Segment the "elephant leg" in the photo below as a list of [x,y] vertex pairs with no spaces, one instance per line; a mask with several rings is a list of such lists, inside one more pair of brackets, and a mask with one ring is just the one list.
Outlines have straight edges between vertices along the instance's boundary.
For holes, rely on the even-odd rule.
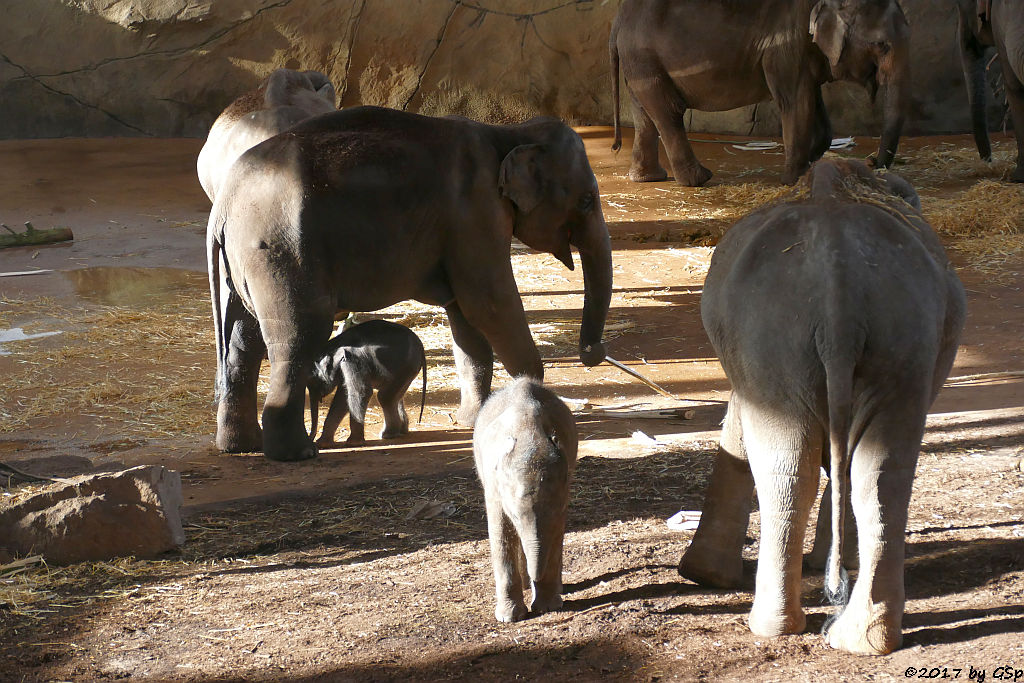
[[344,387],[339,387],[335,393],[326,417],[325,418],[320,438],[316,441],[319,447],[327,447],[337,445],[335,438],[338,429],[343,419],[348,413],[348,408],[347,393]]
[[832,129],[821,91],[820,87],[815,90],[815,104],[813,136],[811,143],[809,161],[813,162],[819,159],[830,149],[832,140]]
[[985,61],[985,47],[981,45],[970,29],[970,19],[962,9],[959,13],[957,34],[959,43],[961,64],[965,82],[967,86],[968,99],[971,115],[973,135],[980,158],[985,161],[991,161],[991,144],[988,130]]
[[699,584],[725,588],[738,587],[743,579],[742,550],[748,526],[754,483],[744,449],[739,415],[741,410],[739,399],[734,393],[730,400],[723,426],[720,446],[716,458],[710,483],[706,492],[699,525],[689,546],[681,559],[678,570],[681,575]]
[[482,404],[490,392],[493,369],[493,351],[486,337],[468,322],[457,303],[453,303],[446,308],[450,329],[453,339],[453,353],[460,384],[461,400],[456,416],[458,423],[471,428]]
[[408,384],[397,387],[390,387],[378,390],[378,400],[382,408],[385,424],[382,438],[386,439],[395,438],[409,433],[408,419],[403,398],[408,388]]
[[668,174],[659,162],[659,135],[653,121],[630,90],[634,127],[634,135],[631,166],[627,176],[634,182],[653,182],[667,180]]
[[[820,571],[824,569],[826,565],[831,542],[831,509],[832,485],[830,480],[822,495],[815,530],[815,535],[812,550],[804,558],[805,567]],[[848,500],[845,519],[850,521],[845,526],[842,564],[847,569],[852,570],[858,568],[856,524],[852,521],[855,519],[852,506],[852,502]]]
[[373,390],[369,384],[364,382],[346,382],[347,400],[349,408],[349,427],[350,433],[345,445],[352,446],[365,444],[365,416]]
[[1014,69],[1009,63],[1003,48],[999,49],[999,57],[1002,67],[1005,89],[1013,122],[1018,152],[1016,166],[1010,175],[1010,180],[1014,182],[1024,182],[1024,85]]
[[817,492],[823,434],[811,416],[781,414],[775,407],[767,409],[746,404],[741,418],[745,445],[757,491],[761,520],[761,533],[754,602],[749,618],[750,630],[757,635],[768,636],[802,632],[807,623],[800,604],[803,544],[812,505]]
[[924,426],[924,415],[920,407],[927,404],[927,397],[904,396],[898,404],[894,401],[882,408],[865,431],[853,456],[851,467],[851,497],[858,530],[860,568],[849,602],[828,630],[827,639],[832,647],[854,653],[884,655],[900,646],[902,639],[902,619],[905,601],[904,580],[905,532],[914,473]]
[[711,171],[699,163],[689,143],[684,123],[684,115],[687,108],[686,103],[667,74],[662,73],[644,81],[644,86],[635,93],[637,100],[648,114],[659,132],[675,178],[678,183],[689,186],[698,187],[704,185],[713,175]]
[[[229,292],[224,324],[228,331],[227,360],[222,372],[225,382],[218,406],[216,445],[219,450],[225,452],[260,452],[263,446],[263,434],[258,420],[257,387],[262,361],[267,351],[256,319],[245,309],[237,295]],[[222,284],[221,292],[228,292],[226,284]]]
[[801,65],[792,63],[792,58],[787,55],[776,54],[766,59],[765,72],[767,82],[773,98],[780,108],[785,149],[785,169],[782,176],[782,183],[792,186],[809,168],[817,128],[818,104],[821,99],[820,87],[813,79],[808,70]]
[[495,617],[499,622],[512,622],[524,619],[529,614],[523,598],[522,551],[519,538],[511,522],[505,514],[500,501],[495,499],[498,496],[485,496],[489,539],[495,583],[496,600]]
[[563,605],[562,592],[562,568],[564,533],[564,523],[555,530],[550,531],[552,537],[541,539],[542,549],[544,560],[538,571],[538,575],[531,577],[532,596],[530,611],[536,614],[541,614],[560,609]]
[[[271,367],[268,393],[263,411],[263,436],[264,454],[269,459],[283,461],[298,461],[316,457],[318,450],[305,429],[304,414],[308,381],[312,371],[313,359],[319,354],[330,335],[334,310],[324,299],[301,300],[297,292],[291,289],[255,302],[256,311],[267,348]],[[249,286],[255,291],[274,291],[273,286],[252,279]],[[301,274],[292,274],[290,282],[303,282]]]

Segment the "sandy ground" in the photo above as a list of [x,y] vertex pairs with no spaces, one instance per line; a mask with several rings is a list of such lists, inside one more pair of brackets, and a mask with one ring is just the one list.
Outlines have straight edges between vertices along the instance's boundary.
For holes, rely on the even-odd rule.
[[[213,449],[213,353],[202,247],[208,203],[194,176],[198,140],[73,140],[0,142],[0,222],[72,227],[74,243],[0,251],[0,272],[51,270],[31,276],[0,277],[0,328],[62,334],[1,345],[0,458],[27,470],[59,476],[144,463],[164,463],[184,476],[188,541],[181,551],[158,561],[131,560],[28,571],[0,578],[0,680],[73,680],[134,677],[156,680],[627,679],[705,679],[799,680],[969,676],[972,668],[998,680],[1003,666],[1024,670],[1024,532],[1021,470],[1024,388],[1019,377],[952,382],[934,404],[918,470],[908,535],[906,646],[884,659],[851,657],[828,650],[817,633],[830,610],[821,606],[820,576],[805,576],[808,633],[773,640],[757,638],[746,628],[759,524],[754,513],[747,550],[748,591],[709,591],[681,579],[674,570],[691,532],[671,531],[663,521],[679,509],[699,510],[729,386],[699,323],[699,299],[711,246],[743,206],[724,206],[721,193],[742,183],[775,183],[781,167],[780,154],[737,150],[721,142],[698,143],[697,154],[717,173],[710,188],[696,190],[665,183],[634,185],[625,178],[629,148],[615,156],[607,128],[580,129],[598,177],[615,252],[615,289],[607,334],[609,351],[682,399],[665,399],[607,364],[586,370],[573,358],[582,294],[582,273],[566,271],[553,257],[514,247],[514,267],[551,384],[561,395],[589,405],[577,415],[582,444],[566,542],[566,609],[512,626],[495,624],[482,498],[472,467],[469,431],[451,424],[456,400],[448,339],[435,309],[401,306],[382,314],[410,325],[424,338],[430,365],[425,421],[399,442],[375,441],[381,418],[374,412],[366,448],[329,451],[311,463],[273,463],[257,455],[222,456]],[[968,291],[970,315],[953,376],[1023,371],[1024,308],[1018,254],[980,271],[966,254],[952,252]],[[920,188],[925,206],[963,191],[980,178],[999,179],[999,168],[939,178],[909,164],[900,171]],[[970,145],[966,137],[908,140],[902,150],[909,155]],[[691,421],[658,414],[680,405],[694,409]],[[435,518],[409,514],[424,502],[437,502]],[[873,140],[860,140],[852,155],[874,149]]]

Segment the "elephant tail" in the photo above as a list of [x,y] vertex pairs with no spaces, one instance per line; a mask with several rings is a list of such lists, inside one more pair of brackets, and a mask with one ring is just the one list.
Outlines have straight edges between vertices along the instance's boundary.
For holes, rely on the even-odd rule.
[[425,404],[425,400],[427,384],[427,365],[425,351],[421,343],[420,347],[421,355],[422,381],[420,413],[419,414],[418,422],[422,423],[422,417]]
[[609,51],[612,76],[613,120],[614,132],[614,139],[611,149],[616,152],[620,150],[622,145],[620,118],[620,62],[617,44],[618,20],[612,26],[609,42]]
[[849,578],[842,564],[847,502],[850,496],[850,436],[852,420],[853,366],[847,363],[837,363],[830,365],[826,364],[826,384],[829,426],[831,498],[831,543],[825,571],[825,595],[832,605],[846,605],[849,600]]
[[224,322],[226,315],[227,292],[221,292],[221,278],[220,273],[223,248],[221,243],[217,236],[218,231],[214,224],[218,217],[215,212],[211,214],[207,232],[207,248],[209,281],[214,322],[217,359],[217,370],[215,378],[215,390],[214,399],[217,404],[224,395],[227,387],[226,374],[227,349],[228,345],[225,336],[225,326]]

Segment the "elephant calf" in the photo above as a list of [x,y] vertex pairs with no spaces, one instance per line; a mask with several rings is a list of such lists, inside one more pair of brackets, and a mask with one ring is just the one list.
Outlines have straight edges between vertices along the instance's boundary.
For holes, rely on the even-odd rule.
[[[703,323],[733,388],[699,528],[680,563],[680,574],[700,583],[725,587],[738,585],[742,574],[741,553],[749,515],[752,489],[756,485],[761,517],[761,537],[754,602],[748,622],[753,633],[766,636],[800,632],[806,625],[800,602],[802,548],[822,464],[829,468],[832,487],[832,537],[825,586],[834,603],[848,603],[826,632],[830,646],[855,653],[885,654],[899,646],[905,597],[903,580],[904,538],[912,481],[929,408],[953,364],[965,315],[965,294],[937,238],[919,212],[920,202],[910,185],[893,174],[875,176],[863,163],[819,162],[809,171],[809,199],[786,202],[754,212],[733,226],[718,245],[707,276],[701,306]],[[858,535],[859,575],[850,595],[840,565],[848,500],[852,505]]]
[[422,368],[423,385],[420,412],[421,420],[426,390],[426,362],[424,348],[417,335],[404,326],[384,320],[371,320],[348,329],[331,339],[326,350],[316,362],[308,384],[312,436],[316,433],[320,400],[336,387],[336,392],[324,422],[323,432],[317,443],[322,447],[335,446],[334,435],[345,415],[350,413],[350,434],[346,445],[364,444],[364,422],[366,410],[373,391],[377,390],[385,421],[382,438],[393,438],[409,432],[403,398],[411,383]]
[[558,609],[562,604],[562,548],[568,504],[570,479],[575,468],[578,438],[573,415],[558,397],[535,380],[523,377],[489,397],[480,410],[475,426],[473,444],[476,468],[484,488],[492,562],[496,587],[495,617],[502,622],[519,621],[529,614],[523,599],[524,581],[529,578],[533,594],[529,611],[538,614]]

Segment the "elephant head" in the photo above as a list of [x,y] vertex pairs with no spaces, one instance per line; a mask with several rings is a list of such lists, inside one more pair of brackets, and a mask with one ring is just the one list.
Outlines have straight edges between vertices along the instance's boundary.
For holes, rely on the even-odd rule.
[[810,27],[814,42],[828,60],[832,79],[853,81],[861,84],[869,91],[873,102],[880,89],[883,95],[884,118],[882,135],[875,165],[883,167],[891,166],[909,103],[910,74],[909,69],[909,25],[897,0],[819,0],[812,11]]
[[556,119],[534,119],[519,127],[530,142],[515,146],[502,160],[499,173],[499,192],[514,205],[513,235],[531,248],[552,254],[570,269],[574,269],[570,245],[578,249],[583,267],[585,295],[579,346],[581,362],[589,366],[599,364],[607,355],[601,340],[611,295],[612,271],[609,234],[603,216],[596,179],[587,159],[582,140],[572,129]]
[[272,109],[276,107],[289,106],[297,107],[304,110],[308,116],[335,111],[336,92],[332,83],[323,73],[313,70],[300,72],[288,69],[277,69],[267,79],[264,97],[265,108]]

